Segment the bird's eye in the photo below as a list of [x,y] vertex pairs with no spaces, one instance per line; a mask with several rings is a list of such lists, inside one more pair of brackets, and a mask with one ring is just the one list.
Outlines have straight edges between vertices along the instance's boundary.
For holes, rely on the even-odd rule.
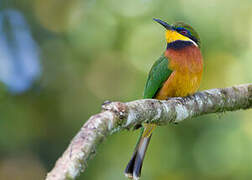
[[188,32],[186,30],[182,30],[178,33],[184,34],[182,35],[187,35]]

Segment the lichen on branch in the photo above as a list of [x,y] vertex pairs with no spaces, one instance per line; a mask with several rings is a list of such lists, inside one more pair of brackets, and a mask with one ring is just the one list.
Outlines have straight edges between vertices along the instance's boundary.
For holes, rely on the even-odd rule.
[[74,179],[82,172],[86,169],[89,159],[95,154],[96,148],[109,134],[125,129],[131,129],[143,123],[155,123],[159,125],[164,125],[170,123],[177,123],[187,119],[206,114],[252,108],[252,84],[245,84],[226,88],[206,90],[199,92],[187,97],[183,97],[171,98],[167,100],[143,99],[125,103],[121,102],[112,102],[106,101],[102,106],[102,112],[92,116],[88,120],[73,139],[68,147],[61,157],[57,161],[53,169],[47,175],[46,180],[61,180]]

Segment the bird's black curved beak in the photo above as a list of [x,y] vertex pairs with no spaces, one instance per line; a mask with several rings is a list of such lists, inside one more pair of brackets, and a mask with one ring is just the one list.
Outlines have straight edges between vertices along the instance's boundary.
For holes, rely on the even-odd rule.
[[163,26],[168,30],[173,30],[173,27],[167,23],[159,19],[153,18],[153,20],[157,22]]

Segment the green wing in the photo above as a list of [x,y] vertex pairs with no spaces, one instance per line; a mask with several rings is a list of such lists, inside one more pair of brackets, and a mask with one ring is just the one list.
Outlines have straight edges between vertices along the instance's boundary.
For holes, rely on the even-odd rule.
[[168,67],[169,62],[167,58],[163,54],[153,65],[149,73],[147,81],[145,86],[144,93],[144,98],[154,98],[154,97],[163,84],[168,78],[171,75],[172,71]]

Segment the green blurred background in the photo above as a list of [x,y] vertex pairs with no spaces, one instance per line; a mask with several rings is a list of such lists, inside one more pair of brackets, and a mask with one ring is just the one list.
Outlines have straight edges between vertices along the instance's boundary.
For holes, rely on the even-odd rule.
[[[0,180],[32,180],[43,179],[48,171],[53,167],[56,160],[64,151],[75,134],[90,116],[100,111],[100,105],[106,100],[128,101],[141,98],[147,74],[153,62],[159,57],[166,47],[163,28],[152,20],[153,16],[169,22],[182,21],[189,23],[197,30],[201,37],[205,68],[201,89],[217,88],[252,82],[252,0],[233,1],[229,0],[194,1],[182,0],[173,1],[163,0],[129,0],[125,1],[111,0],[74,0],[70,1],[58,0],[0,0],[0,101]],[[142,179],[147,180],[161,180],[226,179],[230,180],[239,179],[252,179],[252,110],[219,114],[205,116],[178,124],[159,127],[154,134],[143,166]],[[123,173],[125,166],[131,155],[138,135],[138,131],[132,132],[125,131],[110,136],[98,149],[97,154],[86,170],[78,179],[101,180],[114,180],[125,179]]]

